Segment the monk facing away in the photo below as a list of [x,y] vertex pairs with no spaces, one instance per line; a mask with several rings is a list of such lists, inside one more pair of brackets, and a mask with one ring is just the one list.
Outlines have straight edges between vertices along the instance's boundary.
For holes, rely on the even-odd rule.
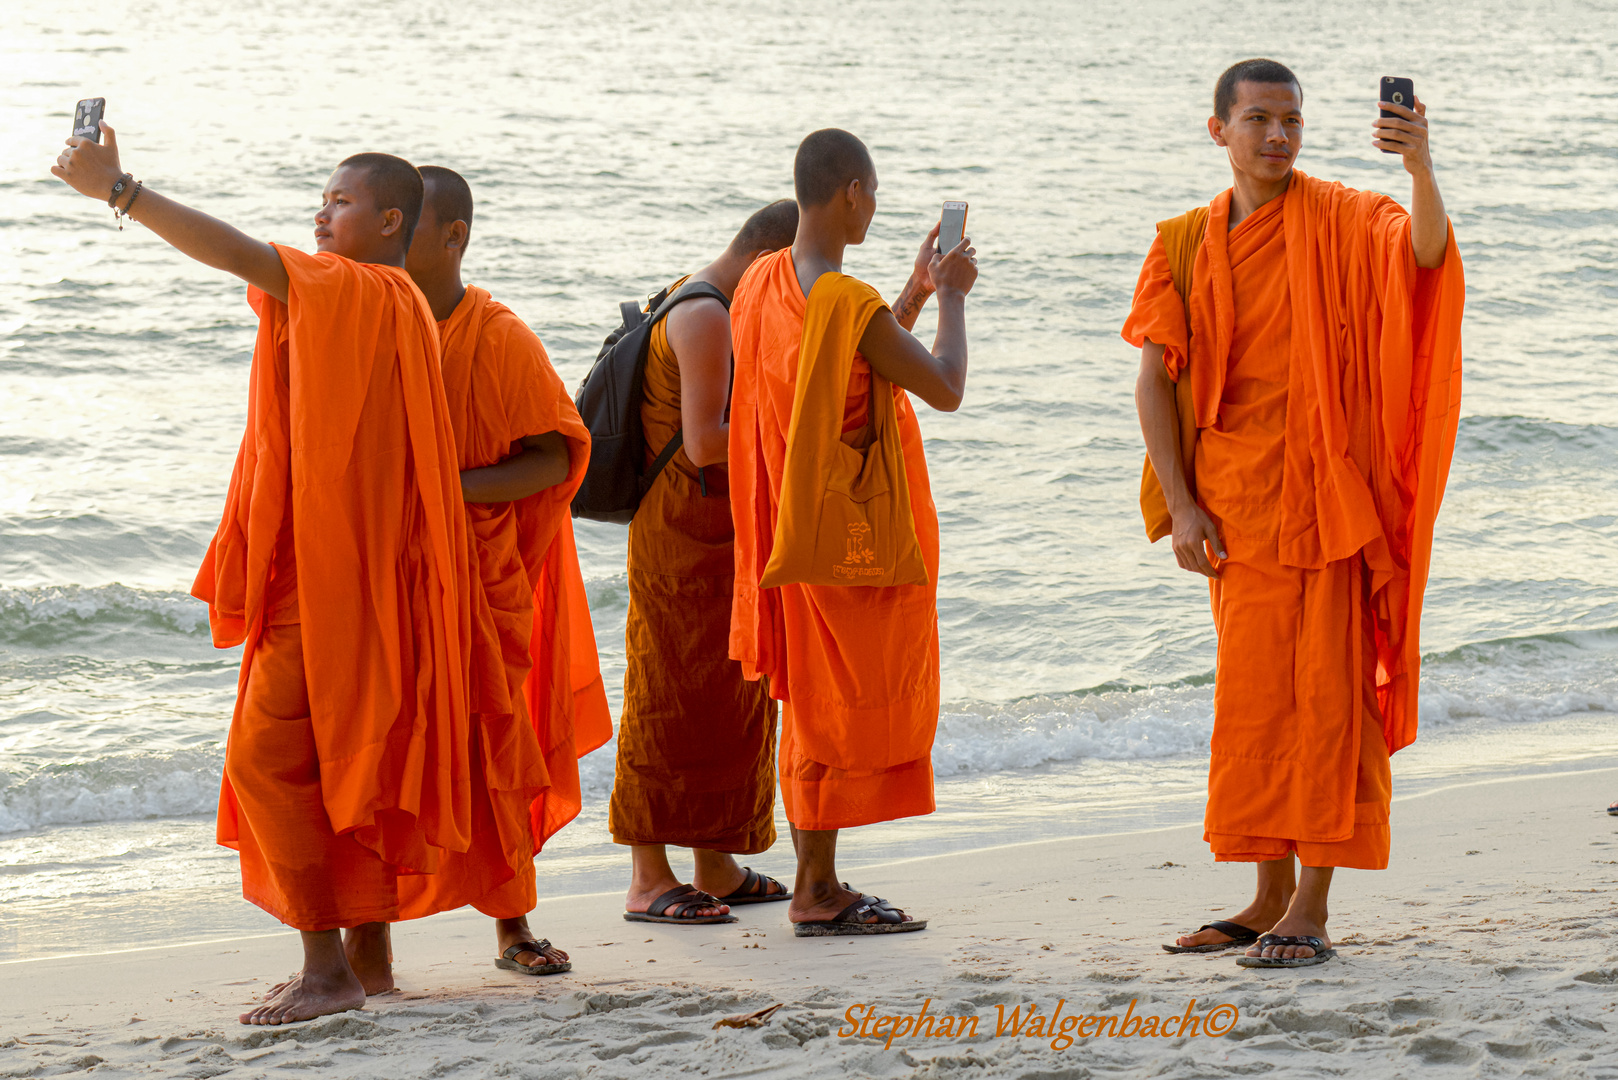
[[[633,867],[624,916],[631,921],[692,922],[734,921],[728,905],[790,900],[781,883],[737,862],[734,855],[761,853],[774,845],[775,735],[776,708],[765,684],[748,680],[728,650],[735,563],[727,461],[732,360],[731,322],[725,304],[710,294],[682,300],[653,328],[648,345],[642,407],[648,467],[676,435],[684,440],[647,489],[630,526],[624,703],[618,730],[616,774],[608,817],[614,841],[630,846]],[[797,205],[782,199],[753,213],[717,260],[671,285],[670,292],[707,285],[728,299],[754,260],[791,245],[798,222]],[[665,846],[670,844],[693,848],[694,883],[681,883],[669,865]]]
[[[798,861],[789,915],[799,936],[888,933],[923,929],[926,924],[886,901],[843,886],[834,864],[839,830],[933,811],[931,748],[937,722],[940,684],[936,598],[939,536],[919,427],[906,390],[941,411],[954,411],[962,402],[967,366],[965,299],[977,276],[974,251],[966,240],[942,255],[935,251],[936,226],[922,245],[912,275],[891,310],[872,287],[841,273],[846,246],[862,243],[876,208],[877,175],[865,144],[845,130],[825,129],[809,134],[798,148],[793,171],[800,218],[792,247],[758,259],[741,279],[731,311],[736,366],[729,448],[736,544],[736,576],[730,650],[750,679],[766,678],[783,711],[778,775]],[[937,293],[938,329],[931,353],[909,331],[928,296]],[[880,530],[865,520],[847,520],[821,534],[830,507],[859,516],[853,498],[882,506]]]
[[[422,178],[408,162],[384,154],[349,157],[330,175],[315,219],[316,255],[257,241],[226,224],[131,182],[121,169],[115,133],[105,125],[106,145],[73,138],[52,171],[86,196],[107,200],[190,257],[243,278],[260,321],[249,381],[248,420],[221,522],[192,590],[207,602],[216,646],[244,645],[238,697],[227,743],[218,821],[218,841],[240,851],[244,896],[302,933],[304,967],[241,1020],[254,1025],[284,1023],[361,1007],[368,982],[387,977],[388,959],[382,925],[402,917],[402,877],[434,874],[470,845],[474,827],[467,755],[467,541],[434,319],[403,267],[423,196]],[[339,928],[367,927],[366,948],[346,955]]]
[[[456,444],[469,567],[471,740],[469,746],[473,828],[469,850],[447,854],[436,875],[401,879],[400,918],[414,918],[470,904],[496,920],[497,966],[537,975],[570,970],[568,954],[533,935],[525,919],[536,903],[534,855],[581,807],[578,759],[611,739],[611,722],[571,524],[570,503],[588,465],[590,437],[538,337],[522,320],[480,288],[462,284],[461,269],[473,222],[473,195],[465,179],[447,167],[423,166],[424,203],[404,265],[429,304],[441,342],[443,383]],[[351,948],[367,931],[349,932]]]
[[1136,398],[1149,459],[1141,496],[1150,539],[1170,535],[1179,566],[1209,577],[1218,646],[1205,837],[1217,860],[1257,863],[1256,897],[1241,913],[1180,938],[1168,951],[1215,951],[1251,943],[1242,966],[1310,966],[1332,958],[1327,899],[1335,867],[1383,869],[1389,860],[1390,755],[1416,738],[1420,616],[1434,527],[1457,434],[1463,270],[1435,179],[1423,103],[1382,106],[1397,115],[1375,121],[1373,146],[1399,154],[1413,182],[1409,213],[1388,197],[1308,177],[1294,168],[1303,134],[1303,90],[1286,66],[1262,58],[1235,64],[1218,79],[1208,130],[1229,157],[1234,185],[1207,206],[1161,224],[1142,270],[1123,336],[1142,351]]

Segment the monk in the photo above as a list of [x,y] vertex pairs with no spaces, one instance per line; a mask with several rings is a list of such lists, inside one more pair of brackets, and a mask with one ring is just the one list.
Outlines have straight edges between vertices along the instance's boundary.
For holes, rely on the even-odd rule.
[[[927,925],[887,901],[844,886],[834,864],[839,830],[931,812],[934,808],[931,748],[937,722],[940,686],[937,617],[938,527],[918,423],[906,390],[940,411],[954,411],[962,403],[967,367],[965,299],[977,276],[975,253],[965,238],[950,252],[936,252],[937,226],[923,243],[911,277],[890,310],[873,288],[841,273],[846,246],[862,244],[876,208],[877,175],[866,145],[845,130],[825,129],[807,135],[796,152],[794,181],[800,216],[792,247],[756,260],[738,285],[732,312],[736,369],[729,448],[737,558],[730,652],[750,679],[768,678],[770,694],[781,703],[780,786],[798,860],[789,916],[799,936],[905,932]],[[811,506],[782,506],[784,481],[794,490],[822,491],[832,479],[827,463],[865,454],[867,462],[895,444],[901,461],[883,460],[900,528],[886,539],[913,570],[904,583],[861,585],[881,538],[867,530],[847,537],[848,584],[803,583],[761,584],[774,559],[796,562],[816,552]],[[938,329],[930,353],[909,331],[929,295],[939,298]],[[797,423],[799,407],[828,423]],[[892,429],[883,442],[878,418]]]
[[350,156],[330,175],[315,219],[316,255],[262,242],[139,184],[121,170],[116,133],[104,124],[105,145],[73,137],[52,172],[83,194],[107,201],[187,255],[244,279],[260,322],[250,378],[248,420],[221,522],[192,590],[207,602],[216,646],[244,645],[237,703],[228,740],[218,819],[218,841],[240,851],[244,896],[302,933],[302,971],[240,1020],[247,1024],[281,1024],[364,1006],[366,981],[388,970],[385,950],[347,956],[339,928],[384,924],[401,917],[401,877],[438,872],[451,854],[468,850],[473,829],[467,759],[467,543],[455,468],[456,449],[439,370],[438,335],[430,309],[402,267],[422,201],[422,178],[407,161],[381,153]]
[[1413,182],[1409,213],[1385,196],[1311,178],[1294,169],[1303,135],[1303,93],[1295,75],[1282,64],[1258,58],[1233,65],[1218,79],[1208,131],[1229,158],[1234,184],[1205,207],[1162,224],[1145,262],[1123,336],[1142,351],[1136,397],[1149,460],[1141,497],[1151,540],[1169,534],[1180,567],[1209,577],[1218,648],[1205,837],[1216,860],[1257,863],[1256,898],[1240,913],[1180,938],[1168,951],[1215,951],[1250,943],[1243,966],[1306,966],[1331,959],[1327,897],[1335,868],[1382,869],[1389,859],[1390,755],[1416,738],[1420,616],[1434,526],[1447,475],[1458,419],[1463,272],[1433,170],[1423,103],[1384,106],[1396,115],[1375,122],[1373,146],[1399,155]]
[[[447,167],[423,166],[424,201],[405,265],[437,320],[445,391],[458,452],[469,566],[470,644],[472,844],[466,852],[446,854],[438,874],[401,879],[400,918],[413,918],[469,904],[495,919],[497,966],[530,974],[552,974],[571,969],[568,955],[532,933],[526,919],[536,902],[534,855],[581,807],[578,759],[611,739],[611,721],[571,525],[570,503],[589,463],[590,437],[539,339],[525,323],[483,289],[462,284],[461,269],[473,221],[473,195],[465,179]],[[347,945],[356,952],[366,931],[350,931]]]
[[[734,921],[728,905],[788,900],[782,883],[739,864],[733,855],[766,852],[774,843],[775,705],[763,683],[747,680],[728,648],[735,565],[727,463],[732,357],[731,322],[726,306],[711,295],[682,300],[653,328],[648,345],[642,413],[648,467],[677,434],[683,441],[650,485],[630,524],[625,694],[618,735],[616,774],[608,822],[615,842],[630,846],[633,870],[625,907],[629,921],[687,922]],[[791,244],[799,220],[796,202],[782,199],[753,213],[717,260],[670,286],[671,291],[705,282],[729,299],[745,271],[759,258]],[[667,861],[666,844],[693,848],[694,883],[680,883]]]

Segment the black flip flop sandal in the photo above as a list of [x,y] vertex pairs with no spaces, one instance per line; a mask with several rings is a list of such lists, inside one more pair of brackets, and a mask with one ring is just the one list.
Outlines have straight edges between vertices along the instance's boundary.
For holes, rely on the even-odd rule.
[[1250,968],[1298,968],[1322,964],[1336,957],[1335,948],[1326,948],[1323,940],[1315,936],[1282,936],[1267,933],[1261,936],[1257,943],[1261,948],[1275,946],[1305,946],[1314,949],[1315,955],[1309,957],[1277,958],[1241,956],[1236,961],[1239,966]]
[[720,905],[721,901],[710,894],[699,890],[689,884],[682,884],[664,893],[650,905],[646,913],[624,912],[625,921],[677,924],[704,924],[733,923],[738,921],[737,916],[729,915],[696,916],[684,913]]
[[523,952],[533,952],[543,959],[546,950],[553,947],[547,938],[539,941],[527,941],[518,943],[506,949],[494,964],[501,969],[518,971],[525,974],[537,976],[566,972],[572,969],[571,960],[554,963],[522,964],[515,959]]
[[[863,893],[858,900],[849,905],[832,920],[794,923],[794,934],[799,937],[876,935],[918,931],[927,928],[927,919],[903,920],[903,912],[888,901]],[[862,921],[875,914],[877,922]]]
[[1194,933],[1211,930],[1227,935],[1231,940],[1225,942],[1213,943],[1187,947],[1166,944],[1162,945],[1163,951],[1174,954],[1221,952],[1233,948],[1250,944],[1258,940],[1260,933],[1242,925],[1227,921],[1216,920],[1198,928]]
[[[751,904],[791,900],[793,893],[784,889],[779,881],[769,876],[760,874],[749,867],[743,867],[746,875],[740,886],[732,893],[719,899],[720,903],[732,906],[743,904]],[[780,892],[769,892],[772,887],[780,889]]]

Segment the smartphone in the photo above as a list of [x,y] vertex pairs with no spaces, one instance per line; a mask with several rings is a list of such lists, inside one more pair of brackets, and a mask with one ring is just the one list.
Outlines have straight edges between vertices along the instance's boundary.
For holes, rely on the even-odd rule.
[[946,254],[960,244],[965,235],[965,228],[968,206],[967,201],[943,201],[940,223],[940,230],[937,243],[940,254]]
[[[1415,98],[1412,79],[1386,76],[1381,79],[1380,100],[1397,104],[1413,109]],[[1381,118],[1400,118],[1395,113],[1382,108],[1379,112]],[[1396,151],[1383,148],[1382,153],[1394,154]]]
[[80,100],[76,106],[73,136],[88,138],[94,142],[100,143],[100,122],[104,117],[105,97]]

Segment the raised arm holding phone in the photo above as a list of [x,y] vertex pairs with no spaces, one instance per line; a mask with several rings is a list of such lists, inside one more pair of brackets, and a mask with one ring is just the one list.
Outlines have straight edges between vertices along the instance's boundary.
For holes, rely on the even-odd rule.
[[1303,143],[1303,92],[1295,74],[1278,62],[1256,59],[1232,65],[1217,82],[1208,132],[1229,158],[1233,186],[1206,206],[1160,223],[1138,282],[1124,337],[1142,351],[1135,396],[1148,457],[1140,498],[1150,540],[1170,535],[1177,565],[1208,577],[1218,644],[1206,833],[1215,860],[1255,862],[1258,884],[1253,902],[1229,920],[1215,920],[1163,947],[1172,952],[1211,952],[1248,945],[1243,966],[1290,967],[1320,964],[1335,956],[1326,927],[1328,892],[1335,867],[1384,868],[1389,854],[1390,755],[1416,738],[1421,605],[1436,515],[1456,434],[1464,277],[1433,172],[1425,107],[1407,80],[1386,78],[1372,145],[1400,156],[1413,181],[1409,211],[1384,196],[1310,178],[1293,167]]
[[[259,241],[215,218],[165,197],[122,171],[116,132],[98,116],[95,128],[106,144],[75,134],[51,171],[83,195],[110,203],[191,258],[244,279],[260,325],[250,377],[248,420],[222,520],[192,590],[207,603],[216,646],[244,645],[240,691],[227,742],[218,827],[219,842],[240,850],[244,896],[302,934],[303,969],[240,1019],[247,1024],[281,1024],[354,1008],[393,983],[385,925],[400,918],[400,876],[435,872],[446,854],[468,849],[471,797],[460,754],[448,749],[465,740],[469,717],[459,599],[467,589],[467,548],[454,433],[447,416],[434,314],[403,268],[423,199],[422,177],[408,161],[381,153],[345,158],[328,179],[315,220],[316,255]],[[369,929],[345,949],[342,928]],[[293,441],[319,450],[293,455]]]

